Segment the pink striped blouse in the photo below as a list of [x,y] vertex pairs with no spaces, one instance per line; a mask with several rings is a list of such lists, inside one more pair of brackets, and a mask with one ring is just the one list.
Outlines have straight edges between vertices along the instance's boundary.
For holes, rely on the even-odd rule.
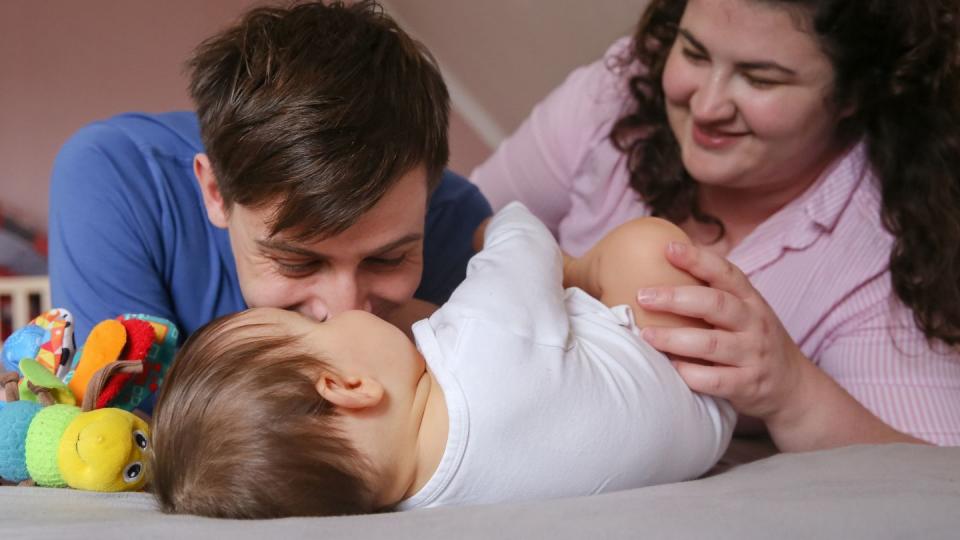
[[[743,270],[769,303],[804,353],[872,412],[895,428],[940,445],[960,445],[960,353],[938,342],[930,346],[913,321],[911,312],[893,294],[887,265],[893,237],[880,224],[880,196],[861,143],[839,160],[806,192],[771,217],[733,249],[728,258]],[[626,220],[650,214],[630,186],[625,156],[613,147],[607,136],[629,102],[625,82],[629,73],[617,67],[615,60],[631,43],[626,37],[615,43],[601,60],[572,72],[566,81],[535,107],[527,121],[470,175],[497,210],[513,199],[522,201],[553,230],[563,248],[572,254],[580,255],[608,231]]]

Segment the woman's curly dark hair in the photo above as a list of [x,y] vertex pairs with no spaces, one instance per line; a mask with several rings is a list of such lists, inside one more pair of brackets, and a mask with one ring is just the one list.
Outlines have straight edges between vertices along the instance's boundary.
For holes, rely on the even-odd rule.
[[[855,106],[855,113],[838,127],[845,136],[864,140],[882,195],[882,222],[895,238],[889,262],[893,288],[900,299],[913,310],[915,321],[928,338],[960,346],[960,4],[955,0],[755,0],[763,3],[801,9],[812,15],[812,29],[835,71],[834,104]],[[653,0],[639,23],[628,62],[639,62],[647,70],[628,81],[636,106],[616,123],[610,136],[615,145],[627,154],[632,187],[657,215],[678,223],[690,218],[717,226],[721,238],[724,234],[723,223],[702,211],[698,204],[696,183],[683,168],[679,146],[668,124],[661,81],[667,57],[674,42],[687,0]]]

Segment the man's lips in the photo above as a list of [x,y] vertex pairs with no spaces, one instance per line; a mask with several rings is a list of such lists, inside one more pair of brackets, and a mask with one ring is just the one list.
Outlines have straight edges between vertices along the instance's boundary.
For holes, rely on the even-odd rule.
[[704,148],[711,149],[720,149],[725,148],[733,144],[749,133],[745,132],[735,132],[719,130],[699,125],[694,123],[692,127],[692,136],[696,144]]

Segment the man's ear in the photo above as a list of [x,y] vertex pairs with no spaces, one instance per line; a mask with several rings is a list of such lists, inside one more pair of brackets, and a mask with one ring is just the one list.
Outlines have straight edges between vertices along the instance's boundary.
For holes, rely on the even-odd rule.
[[208,156],[203,153],[195,154],[193,164],[194,172],[200,188],[209,221],[215,226],[221,228],[227,228],[229,214],[219,189],[218,183]]
[[320,378],[316,383],[316,389],[322,397],[336,406],[347,409],[362,409],[377,406],[384,398],[384,389],[381,383],[375,379],[367,377],[345,376],[328,371],[324,371]]

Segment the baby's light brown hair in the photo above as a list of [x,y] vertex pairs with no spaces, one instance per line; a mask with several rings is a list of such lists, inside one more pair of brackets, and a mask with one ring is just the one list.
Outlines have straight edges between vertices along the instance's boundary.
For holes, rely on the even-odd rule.
[[244,313],[218,318],[193,334],[180,350],[161,391],[153,423],[154,452],[152,490],[164,512],[241,519],[251,519],[367,513],[375,511],[374,498],[364,478],[370,473],[364,459],[336,428],[336,408],[316,391],[315,384],[327,364],[298,347],[300,336],[290,335],[279,325],[246,320]]

